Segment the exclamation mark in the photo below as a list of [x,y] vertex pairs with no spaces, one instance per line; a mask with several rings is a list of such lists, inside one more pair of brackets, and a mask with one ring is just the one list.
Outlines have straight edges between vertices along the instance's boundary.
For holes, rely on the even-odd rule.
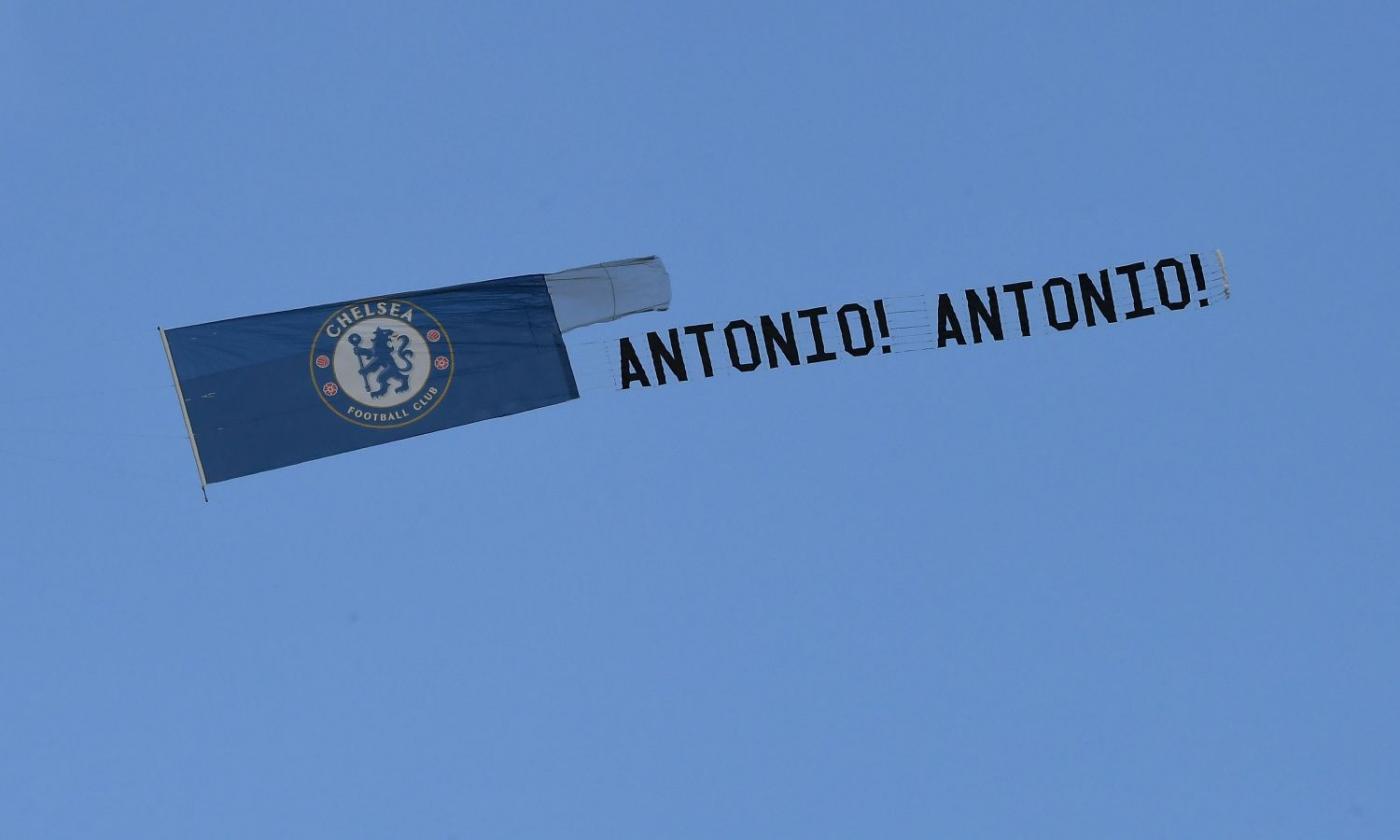
[[1202,294],[1197,303],[1202,307],[1209,306],[1209,298],[1205,295],[1206,289],[1206,283],[1200,259],[1198,254],[1193,253],[1189,256],[1195,278],[1197,290]]
[[[888,340],[890,337],[890,330],[888,325],[884,302],[881,298],[874,301],[875,312],[877,319],[877,324],[881,338]],[[881,349],[883,354],[887,354],[893,351],[888,343],[883,343]]]

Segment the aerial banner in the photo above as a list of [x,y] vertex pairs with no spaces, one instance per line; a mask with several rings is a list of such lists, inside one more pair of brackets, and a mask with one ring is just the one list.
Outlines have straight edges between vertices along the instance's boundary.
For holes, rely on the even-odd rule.
[[660,260],[650,257],[584,267],[551,274],[535,274],[380,296],[200,324],[160,331],[203,485],[491,418],[512,414],[575,399],[578,391],[561,334],[568,329],[669,306],[670,281]]
[[1223,252],[1212,254],[1197,252],[1127,262],[1048,277],[985,285],[932,295],[922,293],[838,301],[728,319],[717,319],[586,344],[590,351],[577,354],[572,363],[582,390],[638,391],[717,377],[743,376],[770,370],[930,350],[944,350],[1125,324],[1150,317],[1203,309],[1231,296]]
[[655,257],[380,296],[194,325],[161,332],[201,481],[205,485],[443,429],[565,402],[588,390],[646,391],[715,377],[748,376],[768,370],[883,358],[914,351],[949,351],[1045,335],[1084,332],[1175,313],[1200,311],[1230,297],[1229,278],[1221,251],[1159,256],[1030,279],[976,285],[953,292],[872,296],[654,329],[644,334],[577,343],[571,358],[562,333],[635,313],[668,309],[671,299],[670,276]]

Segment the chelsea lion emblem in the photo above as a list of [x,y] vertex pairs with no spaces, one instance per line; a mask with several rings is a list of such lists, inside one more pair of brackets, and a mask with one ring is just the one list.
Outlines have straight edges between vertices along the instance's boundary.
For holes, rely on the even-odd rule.
[[312,382],[324,404],[344,420],[369,428],[394,428],[408,425],[429,414],[441,401],[451,381],[454,367],[453,349],[441,322],[421,307],[403,300],[365,302],[341,308],[329,317],[317,333],[311,352],[310,366]]

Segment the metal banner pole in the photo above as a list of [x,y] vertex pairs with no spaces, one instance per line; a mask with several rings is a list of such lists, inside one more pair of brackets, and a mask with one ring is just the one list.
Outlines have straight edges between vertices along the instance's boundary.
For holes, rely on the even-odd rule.
[[1216,249],[1215,254],[1222,273],[1223,289],[1224,297],[1228,300],[1230,297],[1230,285],[1228,273],[1226,269],[1225,260],[1221,249]]

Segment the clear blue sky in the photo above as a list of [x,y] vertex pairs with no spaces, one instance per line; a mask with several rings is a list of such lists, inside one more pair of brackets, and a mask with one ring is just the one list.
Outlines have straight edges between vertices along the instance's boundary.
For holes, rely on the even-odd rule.
[[[1396,436],[1397,22],[1394,5],[1077,5],[536,3],[139,5],[0,2],[0,270],[9,364],[0,400],[0,830],[3,838],[1400,837],[1400,589]],[[204,505],[154,328],[657,252],[673,272],[674,310],[587,331],[580,340],[891,292],[955,290],[1218,246],[1229,255],[1236,296],[1227,306],[1058,337],[613,394],[215,486]]]

